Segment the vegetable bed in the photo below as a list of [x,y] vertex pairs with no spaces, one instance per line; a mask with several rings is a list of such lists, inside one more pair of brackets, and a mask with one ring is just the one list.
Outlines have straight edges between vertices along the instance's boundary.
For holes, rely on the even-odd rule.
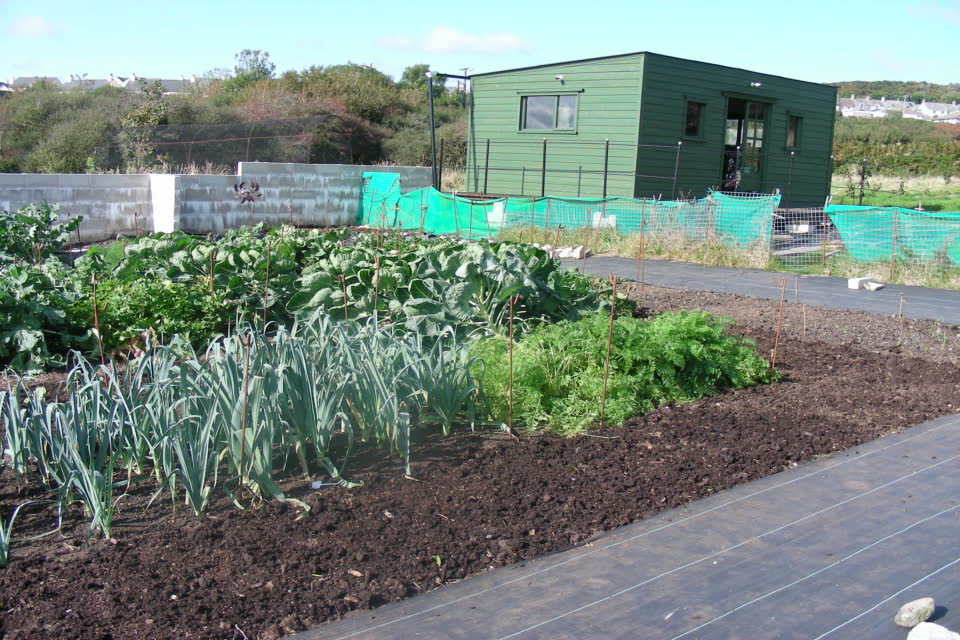
[[[684,405],[669,405],[618,427],[584,436],[521,435],[517,440],[496,432],[460,432],[449,438],[433,435],[413,444],[411,480],[404,477],[402,463],[369,449],[356,452],[351,477],[364,485],[348,490],[330,487],[317,491],[295,476],[278,481],[287,494],[312,506],[309,517],[286,503],[273,501],[240,512],[218,491],[199,518],[181,504],[175,511],[166,499],[144,510],[150,491],[139,492],[119,502],[112,540],[84,539],[89,523],[76,506],[65,513],[62,534],[15,545],[13,562],[0,571],[0,633],[12,638],[272,638],[414,594],[480,571],[585,542],[602,531],[825,454],[860,443],[957,409],[956,331],[929,323],[907,323],[855,313],[806,307],[807,340],[801,340],[798,310],[788,309],[798,322],[788,323],[780,346],[783,378],[775,384],[728,392]],[[756,338],[762,353],[771,348],[777,303],[736,297],[646,288],[644,304],[654,310],[700,307],[738,319],[737,331]],[[18,536],[48,532],[49,515],[27,508],[17,521]],[[41,494],[18,486],[6,474],[0,488],[2,509]],[[854,380],[872,390],[871,400],[837,380]]]

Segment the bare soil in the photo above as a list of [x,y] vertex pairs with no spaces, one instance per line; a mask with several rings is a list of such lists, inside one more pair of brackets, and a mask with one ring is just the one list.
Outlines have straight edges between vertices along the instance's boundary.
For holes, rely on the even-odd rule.
[[[275,638],[438,587],[476,573],[584,543],[604,531],[808,460],[857,445],[956,410],[960,397],[960,330],[956,327],[789,304],[777,357],[784,380],[766,387],[735,391],[681,406],[667,406],[618,427],[572,439],[530,434],[515,440],[497,432],[463,433],[449,438],[427,435],[414,448],[413,480],[405,479],[400,464],[370,450],[351,465],[351,478],[365,483],[359,488],[310,490],[306,479],[286,478],[284,489],[313,507],[303,519],[299,510],[274,501],[239,511],[221,494],[202,518],[161,498],[146,508],[149,493],[136,493],[120,501],[113,540],[85,539],[85,522],[79,513],[65,513],[62,531],[30,542],[22,539],[52,529],[56,515],[41,505],[20,516],[11,564],[0,570],[0,637],[81,639],[136,638]],[[755,339],[764,355],[773,348],[778,303],[745,297],[644,287],[641,304],[653,311],[695,307],[737,319],[737,332]],[[7,474],[0,481],[0,509],[7,515],[14,504],[42,495],[16,486]]]

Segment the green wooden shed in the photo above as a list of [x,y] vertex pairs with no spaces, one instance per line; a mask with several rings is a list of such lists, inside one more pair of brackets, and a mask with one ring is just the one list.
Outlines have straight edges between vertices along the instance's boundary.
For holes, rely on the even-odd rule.
[[703,196],[710,188],[726,191],[771,193],[779,189],[786,207],[822,206],[829,192],[836,95],[835,87],[647,52],[640,52],[473,75],[468,126],[467,191],[530,196],[548,195],[582,197],[622,196],[674,198]]

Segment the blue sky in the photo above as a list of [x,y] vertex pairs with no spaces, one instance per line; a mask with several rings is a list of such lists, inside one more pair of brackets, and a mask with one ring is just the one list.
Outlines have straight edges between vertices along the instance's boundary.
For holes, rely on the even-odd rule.
[[466,66],[473,73],[637,51],[650,51],[817,82],[852,80],[924,80],[937,83],[960,82],[960,0],[810,0],[806,2],[623,0],[596,2],[489,0],[461,3],[369,0],[337,2],[170,0],[160,3],[125,1],[0,0],[0,79],[29,75],[68,77],[72,72],[100,79],[108,75],[175,78],[233,66],[235,53],[245,48],[267,50],[278,71],[349,62],[370,64],[396,78],[408,64],[429,63],[436,71],[456,73]]

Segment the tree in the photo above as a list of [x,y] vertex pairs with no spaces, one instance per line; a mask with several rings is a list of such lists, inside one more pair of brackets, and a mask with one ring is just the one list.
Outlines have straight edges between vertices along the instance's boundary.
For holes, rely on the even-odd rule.
[[152,167],[158,160],[156,147],[152,142],[155,126],[166,123],[167,106],[164,100],[164,88],[158,79],[150,84],[143,82],[141,89],[141,101],[123,117],[120,122],[122,128],[119,137],[120,150],[127,173],[140,173]]
[[245,49],[235,55],[236,63],[233,76],[225,81],[224,87],[227,91],[238,92],[262,80],[273,78],[276,67],[270,60],[269,52],[258,50]]
[[[404,69],[401,76],[401,80],[397,86],[401,88],[414,89],[421,91],[423,95],[426,95],[426,88],[428,81],[426,74],[430,69],[430,64],[421,64],[410,65]],[[435,101],[443,98],[445,94],[445,84],[446,78],[438,74],[434,75],[433,93]]]

